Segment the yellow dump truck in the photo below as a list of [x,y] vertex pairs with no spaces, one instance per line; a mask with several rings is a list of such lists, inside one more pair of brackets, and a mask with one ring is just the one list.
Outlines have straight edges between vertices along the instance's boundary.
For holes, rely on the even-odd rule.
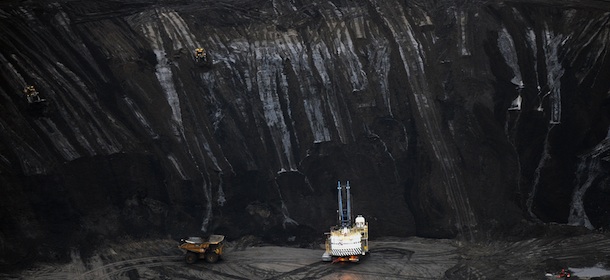
[[182,243],[177,247],[185,251],[185,261],[190,264],[194,263],[199,259],[203,259],[209,263],[214,263],[218,261],[222,254],[224,246],[223,242],[225,237],[222,235],[212,235],[206,239],[199,237],[190,237],[186,239],[181,239],[180,243]]

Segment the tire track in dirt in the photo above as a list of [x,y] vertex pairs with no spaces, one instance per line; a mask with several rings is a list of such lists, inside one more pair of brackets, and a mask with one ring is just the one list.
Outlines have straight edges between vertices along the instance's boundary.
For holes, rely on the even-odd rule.
[[[365,263],[372,261],[371,256],[367,256],[361,260],[364,263],[346,263],[334,264],[326,262],[317,262],[265,279],[269,280],[308,279],[321,279],[330,275],[338,275],[347,277],[350,279],[395,279],[404,277],[400,270],[389,269],[385,272],[377,270],[369,271],[356,268],[362,265],[362,269],[366,266],[377,266],[372,263]],[[386,247],[379,247],[373,251],[375,255],[380,257],[376,260],[384,262],[388,261],[389,264],[401,263],[401,261],[408,262],[414,253],[413,251],[407,249]],[[417,279],[437,279],[434,277],[430,277],[423,275],[417,275]],[[442,255],[439,251],[438,256],[444,256],[447,254]]]
[[175,265],[180,262],[182,258],[177,256],[157,256],[153,257],[149,257],[132,259],[120,261],[112,262],[96,268],[87,271],[83,273],[79,276],[79,279],[95,279],[97,273],[102,272],[102,278],[106,278],[129,271],[133,269],[142,268],[146,267],[147,268],[159,266],[164,266]]
[[294,279],[319,279],[322,277],[332,273],[332,267],[329,267],[329,263],[318,262],[308,265],[304,266],[279,275],[274,276],[270,278],[266,278],[266,280]]

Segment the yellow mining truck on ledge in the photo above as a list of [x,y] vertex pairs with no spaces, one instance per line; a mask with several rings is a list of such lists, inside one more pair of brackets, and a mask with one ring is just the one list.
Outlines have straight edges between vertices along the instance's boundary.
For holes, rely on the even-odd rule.
[[225,237],[222,235],[211,235],[205,240],[200,237],[190,237],[186,239],[181,239],[178,248],[185,251],[185,259],[186,263],[190,264],[195,263],[199,259],[203,259],[209,263],[214,263],[218,261],[222,254],[224,246],[223,242]]

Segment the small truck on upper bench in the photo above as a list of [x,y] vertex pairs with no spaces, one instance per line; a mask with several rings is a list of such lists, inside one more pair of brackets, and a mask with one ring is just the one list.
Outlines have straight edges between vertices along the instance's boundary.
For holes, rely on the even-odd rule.
[[181,239],[178,248],[185,250],[185,259],[186,263],[191,264],[195,263],[199,259],[203,259],[209,263],[214,263],[218,261],[222,254],[224,246],[223,242],[225,237],[222,235],[210,235],[207,241],[200,237],[190,237],[186,239]]

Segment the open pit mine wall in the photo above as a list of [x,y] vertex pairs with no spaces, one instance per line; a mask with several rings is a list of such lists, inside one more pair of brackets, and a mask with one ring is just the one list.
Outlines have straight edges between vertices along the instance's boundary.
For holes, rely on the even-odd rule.
[[[608,227],[609,118],[609,9],[595,1],[563,1],[557,7],[543,3],[455,1],[216,1],[127,1],[5,2],[0,5],[0,188],[0,245],[5,263],[29,257],[62,258],[71,247],[91,248],[103,240],[123,236],[182,236],[217,233],[233,238],[253,233],[274,242],[304,242],[336,223],[336,181],[351,181],[354,213],[364,215],[370,223],[372,237],[381,235],[474,238],[494,230],[502,231],[524,218],[534,221],[578,224],[593,227]],[[27,105],[21,89],[34,84],[49,106],[43,114]],[[207,48],[213,67],[196,66],[192,53],[195,47]],[[508,110],[520,99],[520,110]]]

